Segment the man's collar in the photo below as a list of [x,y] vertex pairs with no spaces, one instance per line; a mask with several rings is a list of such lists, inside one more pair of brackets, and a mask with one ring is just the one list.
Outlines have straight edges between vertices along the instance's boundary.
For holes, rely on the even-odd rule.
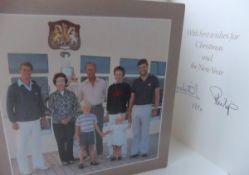
[[[87,77],[86,82],[89,83],[90,83],[90,81]],[[96,76],[95,81],[95,82],[99,81],[99,80]]]
[[19,78],[17,82],[19,87],[23,86],[21,85],[26,86],[32,86],[33,83],[30,79],[29,85],[26,84]]
[[149,72],[148,75],[145,80],[144,80],[141,78],[143,77],[139,76],[140,80],[142,80],[144,81],[147,80],[151,75]]

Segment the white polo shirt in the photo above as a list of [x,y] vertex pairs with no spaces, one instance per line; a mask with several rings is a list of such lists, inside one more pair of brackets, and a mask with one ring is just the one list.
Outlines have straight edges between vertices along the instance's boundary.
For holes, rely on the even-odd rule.
[[89,80],[90,79],[87,79],[81,83],[80,88],[81,95],[83,100],[87,100],[91,105],[96,105],[101,104],[105,101],[106,97],[107,90],[106,83],[103,79],[98,78],[97,77],[93,86]]

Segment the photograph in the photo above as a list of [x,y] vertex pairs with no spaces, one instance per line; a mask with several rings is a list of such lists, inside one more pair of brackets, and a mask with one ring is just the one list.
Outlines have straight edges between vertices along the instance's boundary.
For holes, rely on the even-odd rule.
[[[0,151],[7,156],[0,159],[2,165],[7,166],[5,175],[26,175],[30,174],[43,175],[73,175],[132,174],[168,166],[167,165],[171,124],[180,48],[183,21],[184,5],[158,2],[119,1],[107,0],[98,12],[97,0],[92,1],[88,0],[82,2],[82,9],[89,9],[78,14],[76,4],[75,11],[66,9],[57,14],[56,6],[53,14],[48,13],[46,9],[42,8],[36,13],[30,13],[28,4],[21,13],[16,13],[9,9],[7,2],[5,12],[0,14],[0,22],[4,24],[0,31],[0,77],[2,81],[0,85],[0,109],[1,115],[0,126],[1,140],[4,144]],[[174,8],[174,12],[166,10]],[[145,11],[149,7],[151,11]]]

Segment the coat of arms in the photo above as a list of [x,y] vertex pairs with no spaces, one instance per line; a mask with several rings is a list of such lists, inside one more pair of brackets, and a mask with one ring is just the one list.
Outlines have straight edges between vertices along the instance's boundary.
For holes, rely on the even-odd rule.
[[74,50],[78,50],[80,47],[81,43],[80,39],[80,35],[79,31],[80,29],[80,25],[74,24],[71,22],[64,20],[59,20],[61,21],[51,22],[48,23],[49,27],[49,35],[48,40],[49,46],[53,49],[59,49],[70,50],[68,49]]

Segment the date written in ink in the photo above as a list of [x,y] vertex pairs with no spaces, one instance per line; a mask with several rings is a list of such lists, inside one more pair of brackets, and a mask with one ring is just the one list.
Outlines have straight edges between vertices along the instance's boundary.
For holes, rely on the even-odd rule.
[[192,103],[192,109],[197,112],[202,112],[203,110],[203,109],[200,104],[196,103]]

